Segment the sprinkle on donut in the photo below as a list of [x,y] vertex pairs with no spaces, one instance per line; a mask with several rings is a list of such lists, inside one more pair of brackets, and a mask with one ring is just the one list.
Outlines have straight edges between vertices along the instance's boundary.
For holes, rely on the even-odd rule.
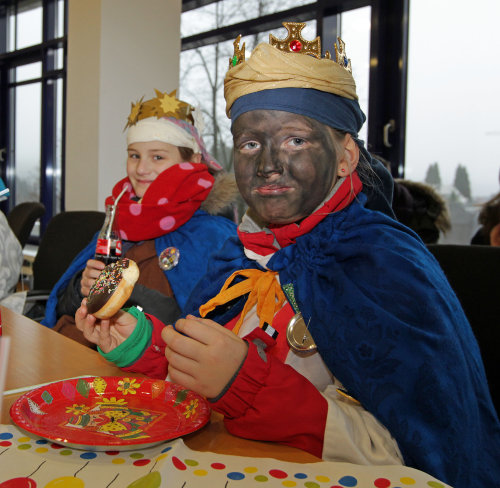
[[139,271],[135,262],[126,258],[123,258],[106,266],[101,273],[91,288],[87,300],[87,308],[89,313],[94,315],[98,318],[108,318],[115,314],[123,305],[128,300],[139,275]]

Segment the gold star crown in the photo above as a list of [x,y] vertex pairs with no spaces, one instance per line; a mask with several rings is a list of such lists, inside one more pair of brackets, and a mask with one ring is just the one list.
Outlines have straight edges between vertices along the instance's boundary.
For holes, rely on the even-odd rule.
[[[306,25],[305,23],[295,22],[283,22],[283,26],[287,29],[288,33],[287,37],[283,39],[279,39],[270,33],[269,38],[269,44],[284,52],[311,55],[318,59],[321,59],[321,41],[319,36],[311,41],[307,41],[302,37],[301,32]],[[335,54],[335,58],[333,61],[337,63],[349,72],[352,73],[351,61],[347,57],[345,51],[345,43],[337,36],[337,42],[334,46]],[[240,34],[234,42],[234,54],[229,60],[229,69],[242,63],[245,62],[245,42],[240,49],[239,44],[241,38]],[[326,51],[324,58],[328,59],[332,59],[329,51]]]
[[176,98],[176,89],[169,94],[155,89],[156,97],[143,102],[143,97],[135,103],[132,103],[131,111],[126,124],[125,129],[135,124],[140,120],[147,118],[154,117],[160,118],[165,117],[173,117],[194,124],[194,119],[192,113],[195,110],[193,106]]

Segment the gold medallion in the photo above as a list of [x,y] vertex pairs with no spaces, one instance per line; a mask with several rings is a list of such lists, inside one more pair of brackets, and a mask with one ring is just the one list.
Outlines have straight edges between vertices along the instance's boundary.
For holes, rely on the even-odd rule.
[[302,352],[307,351],[313,351],[317,349],[317,347],[300,312],[292,317],[287,327],[287,340],[289,345],[293,350]]

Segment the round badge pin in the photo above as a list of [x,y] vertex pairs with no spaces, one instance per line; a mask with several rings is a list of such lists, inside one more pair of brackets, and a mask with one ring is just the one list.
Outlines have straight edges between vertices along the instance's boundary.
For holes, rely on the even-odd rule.
[[159,265],[162,270],[167,271],[173,268],[178,264],[180,256],[180,251],[175,247],[168,247],[162,251],[159,257]]

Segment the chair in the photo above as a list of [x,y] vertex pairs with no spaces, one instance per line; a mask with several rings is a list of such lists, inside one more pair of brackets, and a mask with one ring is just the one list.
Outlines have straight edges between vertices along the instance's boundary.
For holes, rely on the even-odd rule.
[[427,246],[431,253],[436,257],[458,298],[468,319],[480,347],[492,398],[498,412],[500,412],[500,266],[500,247],[473,245],[455,245],[433,244]]
[[45,304],[52,288],[68,267],[77,254],[86,246],[103,225],[105,216],[104,212],[94,211],[65,211],[54,216],[49,222],[40,242],[38,250],[33,263],[33,289],[28,292],[25,309],[25,314],[35,320],[40,320],[44,317]]
[[54,216],[49,222],[40,242],[39,248],[33,263],[33,290],[50,290],[62,275],[76,255],[88,244],[94,235],[103,225],[105,213],[97,211],[65,211]]
[[45,214],[45,206],[39,202],[25,202],[17,205],[8,213],[7,218],[9,225],[19,241],[22,248],[26,245],[35,223],[35,222]]

